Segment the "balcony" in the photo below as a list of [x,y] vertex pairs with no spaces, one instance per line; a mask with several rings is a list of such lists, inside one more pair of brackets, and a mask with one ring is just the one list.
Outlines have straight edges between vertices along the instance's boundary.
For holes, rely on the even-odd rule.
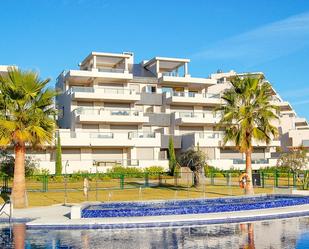
[[133,79],[133,75],[129,72],[128,68],[129,62],[132,58],[132,55],[123,53],[124,54],[118,54],[95,52],[91,52],[80,64],[80,70],[71,70],[67,72],[65,76],[66,80],[80,82],[87,82],[96,78],[100,78],[100,81],[106,81],[110,82],[117,81],[115,82],[123,81],[127,81]]
[[219,146],[220,142],[222,139],[224,135],[224,132],[206,131],[203,132],[195,133],[195,146],[200,145],[198,146],[205,147],[215,147]]
[[164,96],[165,96],[165,100],[167,104],[180,105],[187,105],[185,104],[192,105],[219,105],[223,104],[223,100],[221,99],[221,95],[219,94],[204,93],[204,94],[200,93],[188,92],[171,92],[173,93],[166,92]]
[[97,123],[120,124],[137,124],[148,123],[149,121],[149,117],[143,115],[143,112],[135,110],[125,110],[127,109],[120,110],[116,110],[112,109],[108,110],[103,108],[95,109],[97,108],[89,108],[81,107],[74,110],[73,113],[76,119],[76,122],[85,123]]
[[161,133],[154,133],[132,132],[88,132],[78,131],[76,132],[68,130],[60,130],[61,142],[62,146],[67,147],[79,147],[83,146],[106,147],[160,147],[161,143]]
[[220,142],[223,138],[224,132],[206,131],[202,132],[198,132],[185,134],[182,137],[182,144],[184,148],[184,149],[188,149],[192,147],[192,146],[197,147],[195,146],[206,147],[216,147],[220,146]]
[[204,112],[176,112],[175,115],[175,121],[176,125],[191,125],[214,124],[219,123],[221,118],[221,114],[219,113],[215,113],[210,111],[206,111]]
[[[266,142],[254,140],[252,144],[254,148],[255,147],[281,147],[281,141],[277,139],[272,139],[274,140],[271,140],[269,144],[266,144]],[[236,144],[232,141],[228,141],[225,145],[226,146],[234,147],[235,145]]]
[[99,132],[84,132],[80,131],[76,132],[68,130],[62,130],[60,131],[61,141],[61,145],[64,146],[73,147],[88,146],[111,147],[129,147],[133,146],[132,142],[128,139],[128,134],[126,133]]
[[[261,159],[252,159],[251,162],[253,164],[269,164],[269,160],[268,159],[264,159],[265,158]],[[242,159],[233,159],[233,164],[246,164],[246,160]]]
[[167,72],[159,74],[159,78],[158,80],[160,84],[170,84],[179,86],[180,85],[196,86],[198,85],[202,87],[208,87],[216,84],[218,82],[214,79],[202,78],[193,77],[189,76],[180,76],[174,75],[171,73],[165,73]]
[[293,129],[295,130],[291,130],[288,132],[290,140],[291,140],[291,146],[294,147],[300,147],[302,145],[306,147],[308,147],[309,129],[299,130],[301,129]]
[[72,99],[77,100],[103,100],[101,101],[107,100],[110,102],[118,102],[116,103],[123,102],[135,102],[140,100],[140,94],[136,93],[135,91],[131,89],[119,88],[114,88],[94,87],[72,87],[68,90],[68,94],[71,94],[72,98]]
[[128,139],[132,141],[134,145],[134,146],[141,147],[160,147],[161,145],[161,135],[160,133],[148,132],[129,132],[128,135]]

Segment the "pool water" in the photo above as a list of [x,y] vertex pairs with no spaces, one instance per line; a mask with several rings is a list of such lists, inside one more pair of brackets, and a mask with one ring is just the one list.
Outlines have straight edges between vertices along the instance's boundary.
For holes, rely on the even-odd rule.
[[27,230],[24,224],[15,224],[11,229],[8,227],[0,227],[0,248],[6,249],[11,248],[25,248],[32,249],[36,248],[73,249],[83,248],[87,249],[116,248],[134,249],[163,248],[210,248],[215,249],[220,248],[224,249],[243,248],[255,248],[290,249],[295,248],[302,249],[309,248],[309,217],[298,217],[296,218],[280,219],[264,221],[259,221],[251,223],[239,223],[216,225],[195,226],[185,227],[170,227],[151,229],[102,230],[98,229],[74,230]]
[[262,209],[309,204],[309,197],[284,195],[266,195],[268,196],[248,197],[203,199],[191,200],[162,201],[150,202],[124,202],[106,203],[95,205],[91,205],[82,210],[82,218],[114,217],[150,216],[167,215],[195,214],[221,212],[228,212],[245,210]]

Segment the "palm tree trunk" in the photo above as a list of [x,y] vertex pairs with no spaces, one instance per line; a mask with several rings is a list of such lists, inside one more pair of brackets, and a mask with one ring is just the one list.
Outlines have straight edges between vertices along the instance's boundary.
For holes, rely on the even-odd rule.
[[252,180],[252,173],[251,156],[252,152],[251,150],[247,150],[245,154],[246,154],[246,173],[247,173],[249,177],[249,181],[246,183],[245,190],[246,195],[250,195],[254,194],[254,192]]
[[194,180],[193,178],[194,183],[194,187],[198,187],[199,185],[199,175],[200,175],[199,171],[195,171],[193,172],[193,176]]
[[23,144],[19,144],[15,146],[15,162],[14,171],[13,190],[12,194],[13,202],[13,206],[16,208],[22,208],[26,207],[25,188],[25,145]]
[[26,232],[26,225],[24,224],[14,224],[13,227],[13,236],[14,248],[17,249],[23,249],[25,248]]

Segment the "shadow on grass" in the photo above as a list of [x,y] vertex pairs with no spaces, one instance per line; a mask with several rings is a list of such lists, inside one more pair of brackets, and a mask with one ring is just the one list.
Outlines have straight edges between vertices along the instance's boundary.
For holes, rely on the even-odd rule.
[[10,197],[8,193],[2,192],[0,196],[3,200],[5,202],[9,201],[10,199]]

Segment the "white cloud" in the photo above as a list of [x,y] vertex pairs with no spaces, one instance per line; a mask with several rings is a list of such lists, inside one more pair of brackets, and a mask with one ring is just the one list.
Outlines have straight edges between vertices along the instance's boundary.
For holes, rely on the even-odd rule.
[[249,64],[256,64],[274,59],[292,53],[309,45],[309,12],[293,16],[286,19],[269,24],[245,33],[240,34],[221,41],[207,47],[203,50],[193,55],[193,57],[206,59],[239,60]]

